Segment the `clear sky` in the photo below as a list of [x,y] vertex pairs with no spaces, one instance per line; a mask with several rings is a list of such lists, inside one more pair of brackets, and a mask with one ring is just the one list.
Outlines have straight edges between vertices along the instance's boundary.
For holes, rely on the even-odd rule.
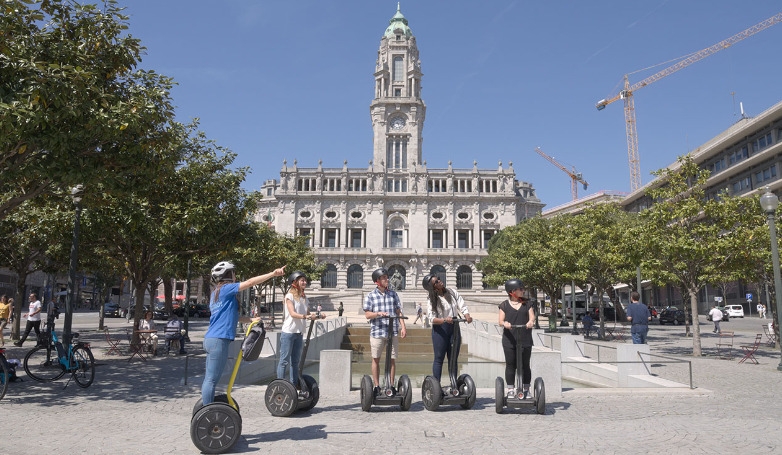
[[[574,166],[591,185],[586,193],[579,185],[579,197],[600,190],[630,191],[623,104],[620,100],[599,113],[594,103],[617,93],[624,75],[630,73],[630,83],[637,82],[674,63],[670,61],[710,46],[782,11],[782,3],[774,0],[538,0],[410,0],[400,6],[417,40],[423,69],[422,96],[427,106],[422,155],[430,168],[446,168],[450,159],[455,168],[471,168],[475,159],[480,169],[495,169],[512,161],[518,179],[531,182],[548,209],[570,201],[570,177],[534,152],[536,146],[570,168]],[[341,167],[345,159],[351,168],[366,167],[372,156],[372,131],[368,109],[374,93],[373,71],[381,37],[397,7],[397,1],[363,0],[125,0],[131,33],[147,48],[141,67],[173,77],[179,84],[172,93],[180,122],[198,117],[207,136],[238,154],[237,165],[253,169],[244,187],[257,190],[265,179],[278,178],[284,158],[303,167]],[[778,24],[635,92],[642,183],[651,180],[650,172],[666,166],[729,127],[740,118],[739,102],[750,117],[782,100],[782,24]]]

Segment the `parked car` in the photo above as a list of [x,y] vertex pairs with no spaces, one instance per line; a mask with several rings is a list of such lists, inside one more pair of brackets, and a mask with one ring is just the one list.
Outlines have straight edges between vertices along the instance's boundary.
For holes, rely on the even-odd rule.
[[[717,307],[723,314],[722,321],[726,321],[725,322],[729,321],[729,317],[730,317],[728,310],[724,307]],[[708,321],[712,321],[712,319],[711,315],[707,313],[707,319]]]
[[198,305],[194,305],[196,312],[197,316],[201,318],[208,318],[211,316],[211,312],[208,304],[196,304]]
[[104,304],[103,313],[105,317],[121,317],[120,309],[119,305],[113,302],[108,302]]
[[[184,304],[174,303],[172,312],[180,318],[184,317]],[[189,309],[188,313],[189,317],[193,317],[197,315],[196,305],[192,304],[189,305]]]
[[729,317],[738,317],[743,318],[744,316],[744,310],[742,305],[737,304],[734,304],[730,305],[726,305],[725,308]]
[[667,323],[670,323],[675,325],[684,324],[686,318],[689,324],[692,324],[692,317],[690,313],[685,314],[685,311],[672,306],[670,307],[666,307],[659,315],[659,322],[661,326]]

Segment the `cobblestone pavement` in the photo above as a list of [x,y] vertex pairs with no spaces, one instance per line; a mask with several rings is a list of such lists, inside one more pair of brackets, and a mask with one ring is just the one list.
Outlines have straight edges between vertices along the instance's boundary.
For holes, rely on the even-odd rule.
[[[542,451],[565,454],[614,453],[717,453],[768,454],[782,452],[781,410],[780,349],[762,344],[756,356],[761,364],[739,364],[740,355],[731,361],[716,358],[715,338],[710,325],[701,317],[704,357],[692,358],[692,339],[684,337],[684,327],[653,326],[650,335],[651,352],[692,361],[695,390],[603,389],[571,389],[547,405],[545,415],[538,415],[530,408],[495,413],[493,389],[480,389],[473,410],[442,406],[436,413],[425,410],[420,400],[420,391],[414,391],[412,408],[406,413],[395,407],[373,407],[370,412],[361,412],[357,390],[347,397],[322,396],[314,410],[287,418],[271,417],[263,402],[265,386],[241,386],[232,393],[241,407],[243,431],[235,452],[344,454],[383,453],[532,453]],[[32,381],[21,371],[24,382],[12,384],[0,405],[3,421],[2,454],[25,454],[46,451],[93,454],[197,454],[189,434],[192,408],[197,400],[204,367],[200,339],[207,325],[203,320],[192,321],[188,357],[158,357],[146,362],[126,362],[127,356],[107,356],[104,335],[86,330],[98,327],[96,314],[76,313],[74,325],[93,346],[98,364],[95,383],[85,390],[72,383],[64,390],[65,380],[43,384]],[[735,346],[752,342],[763,320],[748,318],[723,323],[723,330],[736,330]],[[9,347],[8,358],[23,358],[29,347]],[[112,328],[129,326],[123,319],[108,320]],[[187,385],[182,385],[186,361],[189,374]],[[495,315],[474,315],[493,322]]]

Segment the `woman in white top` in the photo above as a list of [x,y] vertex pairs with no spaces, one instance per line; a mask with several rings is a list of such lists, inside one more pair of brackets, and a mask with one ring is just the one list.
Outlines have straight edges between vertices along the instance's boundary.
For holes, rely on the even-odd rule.
[[[427,317],[432,327],[432,341],[434,353],[433,370],[433,376],[440,382],[442,371],[442,367],[446,354],[450,360],[450,351],[454,330],[453,319],[458,317],[460,311],[469,324],[473,321],[462,297],[454,290],[446,288],[441,280],[436,275],[426,275],[422,281],[423,288],[428,291],[427,310]],[[456,349],[456,357],[458,357],[459,345]]]
[[[144,319],[139,321],[138,330],[142,330],[146,331],[153,330],[157,330],[153,318],[153,311],[146,311]],[[157,354],[157,349],[158,335],[155,333],[141,333],[140,336],[145,342],[155,357]]]
[[315,320],[326,316],[309,314],[309,303],[305,294],[305,289],[307,285],[307,276],[302,271],[295,271],[288,278],[289,290],[284,299],[284,320],[280,337],[280,359],[277,368],[277,379],[284,379],[286,367],[289,368],[289,381],[300,389],[299,382],[299,373],[298,369],[303,348],[303,335],[306,325],[305,319]]

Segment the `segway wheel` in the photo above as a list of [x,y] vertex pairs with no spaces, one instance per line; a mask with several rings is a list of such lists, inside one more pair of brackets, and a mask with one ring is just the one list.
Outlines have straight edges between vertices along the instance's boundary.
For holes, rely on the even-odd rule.
[[[214,396],[213,402],[220,403],[228,404],[228,398],[226,394],[219,394]],[[199,410],[204,407],[202,399],[199,398],[193,409],[192,416],[194,416],[197,412]],[[240,415],[240,410],[238,402],[234,398],[234,402],[236,406],[236,410]]]
[[402,402],[400,406],[402,411],[407,411],[410,409],[412,401],[412,389],[410,380],[407,375],[402,375],[399,380],[397,389],[399,393],[403,397]]
[[472,408],[476,400],[476,387],[472,377],[466,374],[462,374],[457,380],[457,385],[459,390],[462,395],[466,397],[466,402],[459,405],[464,409],[468,409]]
[[271,382],[267,388],[265,396],[266,407],[273,416],[287,417],[293,414],[298,408],[298,394],[294,385],[285,380],[278,379]]
[[422,386],[422,400],[427,410],[432,411],[437,411],[442,400],[442,390],[439,382],[432,376],[426,376],[426,377]]
[[200,408],[192,418],[190,432],[192,442],[202,453],[213,454],[223,453],[231,450],[241,436],[242,423],[240,414],[232,407],[224,403],[214,402]]
[[506,398],[505,393],[505,385],[504,381],[501,377],[497,377],[495,381],[495,410],[497,414],[501,414],[505,406],[505,402]]
[[374,394],[373,388],[374,388],[372,379],[369,375],[365,375],[362,377],[361,384],[360,392],[361,398],[361,405],[362,411],[368,412],[371,408],[374,398],[373,394]]
[[534,385],[535,399],[535,404],[537,413],[543,415],[545,412],[545,387],[543,379],[539,377],[535,379]]
[[308,375],[303,375],[302,378],[307,388],[309,393],[309,397],[301,402],[298,407],[298,411],[308,411],[315,407],[319,400],[319,388],[317,383],[314,378]]

